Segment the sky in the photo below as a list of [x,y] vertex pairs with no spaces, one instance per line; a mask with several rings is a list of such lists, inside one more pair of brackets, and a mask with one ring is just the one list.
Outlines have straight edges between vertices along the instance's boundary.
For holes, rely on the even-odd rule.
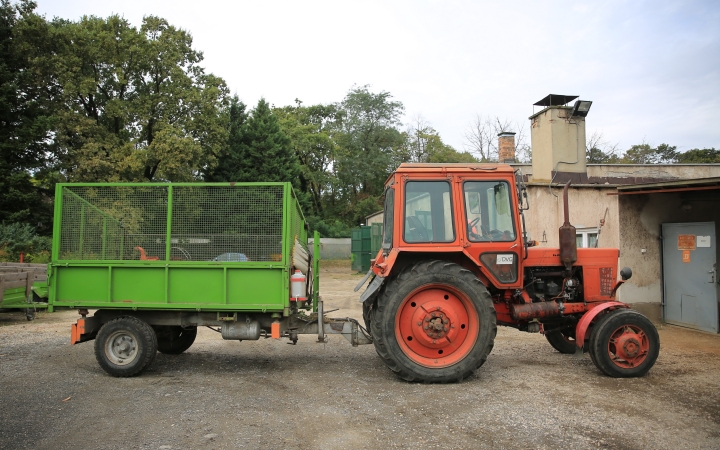
[[468,128],[477,115],[504,118],[527,128],[534,103],[549,94],[579,95],[581,99],[594,101],[587,119],[587,136],[600,132],[605,142],[623,151],[638,143],[676,145],[680,151],[695,148],[720,148],[720,1],[546,1],[335,0],[327,1],[305,0],[202,0],[37,0],[40,15],[75,20],[87,15],[106,17],[116,13],[138,27],[146,15],[157,15],[192,33],[194,49],[204,52],[203,68],[225,79],[230,90],[251,106],[262,97],[275,106],[292,105],[297,97],[306,105],[339,102],[354,85],[370,85],[373,92],[387,91],[405,106],[406,123],[419,116],[436,129],[445,142],[463,151]]

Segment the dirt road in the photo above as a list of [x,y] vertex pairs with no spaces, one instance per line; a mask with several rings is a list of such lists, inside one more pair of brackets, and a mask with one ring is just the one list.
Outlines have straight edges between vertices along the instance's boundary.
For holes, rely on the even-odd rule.
[[[400,381],[382,364],[371,345],[353,348],[341,337],[331,337],[328,344],[317,344],[312,336],[301,336],[297,346],[269,339],[256,342],[223,341],[216,332],[202,328],[193,347],[179,357],[159,354],[153,366],[139,378],[119,379],[106,375],[95,361],[92,342],[69,346],[69,327],[78,315],[72,311],[40,315],[34,322],[26,322],[22,314],[0,314],[0,449],[112,448],[163,449],[221,448],[563,448],[720,449],[720,337],[673,327],[660,329],[662,348],[658,362],[648,375],[639,379],[612,379],[601,374],[586,355],[580,359],[555,352],[542,336],[500,328],[493,353],[476,375],[459,384],[425,385]],[[360,277],[342,266],[323,270],[321,290],[327,309],[341,308],[331,316],[362,316],[353,287]]]

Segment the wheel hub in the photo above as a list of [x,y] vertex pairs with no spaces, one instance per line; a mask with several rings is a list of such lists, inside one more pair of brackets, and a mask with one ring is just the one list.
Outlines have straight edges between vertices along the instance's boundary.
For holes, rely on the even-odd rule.
[[118,331],[111,335],[106,342],[105,353],[110,361],[117,365],[126,365],[132,362],[138,355],[138,349],[136,340],[130,333]]
[[396,321],[396,336],[403,352],[414,362],[423,366],[435,368],[450,366],[463,359],[472,348],[477,337],[478,318],[471,300],[444,286],[431,285],[422,287],[408,296],[399,309]]
[[442,311],[439,306],[437,311],[427,314],[426,315],[421,325],[427,336],[433,339],[437,339],[445,337],[450,328],[450,320]]
[[630,332],[626,332],[618,339],[617,348],[618,352],[618,356],[624,359],[632,359],[636,357],[639,353],[641,349],[641,345],[639,337],[634,333]]
[[643,331],[637,326],[628,324],[619,328],[612,334],[608,343],[608,351],[612,362],[619,367],[627,369],[636,367],[644,362],[648,354],[650,347],[647,337]]

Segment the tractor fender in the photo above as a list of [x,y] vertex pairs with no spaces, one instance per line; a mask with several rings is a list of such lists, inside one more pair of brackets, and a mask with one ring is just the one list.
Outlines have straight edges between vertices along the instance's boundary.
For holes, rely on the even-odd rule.
[[363,303],[369,299],[374,298],[377,293],[384,282],[386,277],[375,276],[367,288],[363,293],[360,298],[360,302]]
[[619,302],[604,302],[593,308],[582,316],[577,325],[576,328],[575,338],[579,351],[582,351],[584,344],[586,334],[589,327],[593,320],[602,312],[610,308],[629,308],[629,305]]

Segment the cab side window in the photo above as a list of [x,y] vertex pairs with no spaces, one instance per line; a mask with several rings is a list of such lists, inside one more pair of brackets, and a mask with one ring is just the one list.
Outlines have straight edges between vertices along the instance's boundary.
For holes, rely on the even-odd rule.
[[450,183],[443,181],[410,181],[405,184],[404,226],[403,233],[403,240],[408,243],[437,242],[452,242],[456,239],[453,223],[453,209],[451,199]]

